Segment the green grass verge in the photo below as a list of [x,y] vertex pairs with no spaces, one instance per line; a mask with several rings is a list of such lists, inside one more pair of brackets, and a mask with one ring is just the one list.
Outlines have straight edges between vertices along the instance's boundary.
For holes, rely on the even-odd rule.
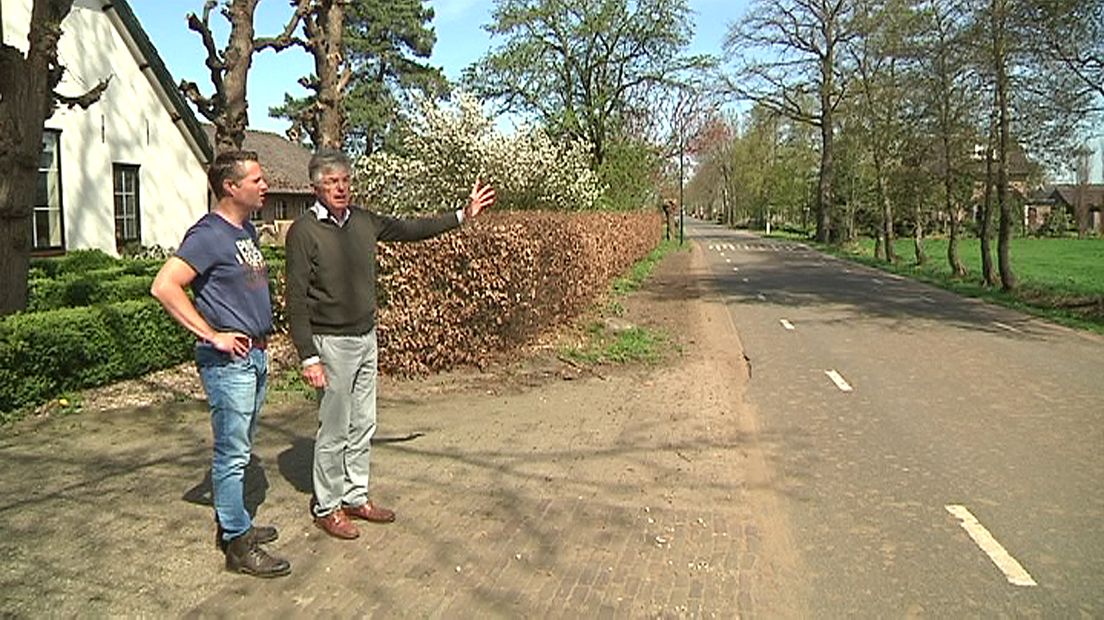
[[[1067,326],[1104,334],[1104,238],[1015,238],[1010,250],[1013,273],[1017,276],[1017,288],[1009,291],[983,286],[981,275],[980,241],[975,238],[959,240],[959,255],[968,273],[964,279],[952,276],[947,258],[948,239],[942,238],[924,239],[923,247],[928,259],[924,265],[917,265],[912,239],[898,239],[893,246],[899,260],[891,265],[873,256],[874,240],[865,237],[857,242],[843,247],[810,243],[821,251],[856,262],[939,286],[963,295],[982,299],[1044,318]],[[994,264],[996,260],[994,240]]]
[[[574,346],[563,348],[560,352],[564,357],[581,363],[600,364],[656,363],[661,360],[666,352],[672,350],[672,340],[660,330],[637,327],[614,331],[608,328],[605,322],[600,319],[592,322],[588,325],[582,342]],[[644,258],[633,265],[626,274],[616,279],[611,286],[611,294],[599,312],[601,316],[622,316],[625,310],[621,302],[625,296],[638,289],[648,280],[658,263],[669,253],[690,247],[680,247],[677,241],[667,240],[662,242]]]

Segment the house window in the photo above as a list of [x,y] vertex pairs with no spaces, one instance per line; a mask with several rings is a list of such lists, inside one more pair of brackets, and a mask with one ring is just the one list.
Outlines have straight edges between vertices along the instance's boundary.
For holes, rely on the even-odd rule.
[[117,246],[122,246],[128,243],[141,241],[138,179],[139,179],[139,167],[133,165],[113,164],[114,193],[115,238]]
[[32,219],[32,250],[52,250],[64,248],[63,231],[59,141],[60,131],[46,129],[43,134],[35,201]]

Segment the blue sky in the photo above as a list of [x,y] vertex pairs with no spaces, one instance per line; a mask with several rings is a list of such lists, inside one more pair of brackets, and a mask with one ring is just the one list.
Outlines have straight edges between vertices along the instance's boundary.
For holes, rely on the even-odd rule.
[[[131,0],[131,6],[177,82],[184,79],[196,82],[204,95],[212,93],[209,74],[204,64],[205,55],[199,36],[187,28],[186,15],[190,12],[201,12],[204,0]],[[435,11],[434,27],[438,36],[431,62],[441,67],[450,79],[458,79],[462,69],[478,59],[490,49],[492,43],[482,26],[489,22],[494,2],[490,0],[432,0],[428,3]],[[312,72],[312,63],[306,53],[297,49],[290,49],[278,54],[268,51],[255,55],[247,88],[251,128],[283,133],[288,124],[285,120],[269,118],[268,109],[283,102],[284,93],[300,96],[306,93],[297,83],[297,79]],[[695,37],[691,52],[719,54],[727,26],[741,16],[748,0],[690,0],[689,4],[695,13]],[[288,1],[264,0],[258,4],[255,26],[258,36],[271,36],[280,32],[290,11]],[[225,44],[228,27],[221,15],[212,14],[216,40],[220,46]]]
[[[200,12],[205,0],[131,0],[131,6],[177,82],[185,78],[197,83],[202,93],[209,95],[213,89],[204,63],[205,55],[199,37],[187,28],[186,16],[189,11]],[[494,0],[429,0],[436,14],[433,24],[438,36],[431,62],[441,67],[450,79],[458,79],[462,69],[478,59],[490,49],[492,43],[482,26],[490,21]],[[252,128],[282,133],[288,126],[287,121],[268,117],[268,108],[283,103],[284,93],[301,96],[306,93],[297,83],[297,79],[312,72],[312,62],[306,53],[296,48],[278,54],[268,51],[255,55],[247,87],[250,106],[250,124]],[[693,53],[720,54],[722,42],[730,24],[742,17],[750,0],[688,0],[694,13],[695,35],[691,49]],[[254,24],[259,36],[271,36],[281,32],[290,10],[287,0],[261,0]],[[1104,148],[1104,138],[1096,137],[1089,144],[1097,150],[1092,163],[1092,180],[1104,179],[1100,153]],[[220,46],[225,44],[228,25],[220,15],[212,15],[216,39]]]

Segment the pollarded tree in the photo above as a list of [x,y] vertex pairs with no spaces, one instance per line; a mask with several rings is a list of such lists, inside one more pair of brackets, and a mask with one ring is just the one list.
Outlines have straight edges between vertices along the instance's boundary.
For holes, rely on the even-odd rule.
[[247,78],[254,53],[265,49],[282,50],[291,45],[291,35],[295,30],[309,0],[297,0],[300,7],[286,25],[283,34],[273,38],[255,38],[253,21],[258,0],[226,0],[221,6],[221,13],[232,25],[225,48],[219,49],[210,28],[210,14],[220,3],[216,0],[206,0],[201,17],[191,12],[187,17],[188,27],[200,36],[207,55],[206,62],[215,92],[209,97],[202,96],[196,83],[182,80],[179,89],[215,127],[215,152],[242,148],[248,121]]
[[34,0],[31,9],[26,51],[0,40],[0,172],[0,251],[0,316],[25,309],[27,300],[27,280],[29,263],[31,222],[44,125],[59,104],[86,109],[98,99],[109,83],[107,77],[96,86],[81,95],[57,93],[65,70],[58,60],[58,42],[62,35],[61,24],[72,8],[74,0]]
[[685,55],[693,32],[687,0],[497,0],[491,23],[486,29],[504,42],[465,70],[464,82],[476,95],[498,101],[502,110],[534,116],[553,131],[589,141],[596,166],[603,164],[609,144],[618,138],[626,119],[639,114],[648,102],[646,94],[655,85],[668,83],[687,71],[708,64],[708,58]]
[[[424,6],[420,0],[358,0],[345,5],[344,31],[339,44],[349,69],[349,78],[341,95],[342,113],[344,117],[346,146],[368,155],[384,147],[392,138],[401,110],[410,106],[412,93],[436,98],[446,93],[448,85],[440,69],[427,64],[435,43],[435,33],[430,25],[434,15],[433,9]],[[304,133],[313,140],[321,140],[320,113],[317,94],[322,86],[315,74],[300,82],[316,93],[297,99],[286,95],[284,105],[270,110],[271,115],[293,120],[294,132]],[[319,27],[314,38],[322,33]]]
[[842,68],[841,52],[855,36],[853,21],[855,11],[854,0],[756,0],[747,16],[730,29],[725,42],[725,48],[737,56],[736,75],[731,88],[738,96],[754,101],[791,119],[817,127],[820,133],[820,163],[816,207],[816,239],[822,242],[830,241],[833,203],[833,141],[835,129],[834,114],[844,96],[847,78]]

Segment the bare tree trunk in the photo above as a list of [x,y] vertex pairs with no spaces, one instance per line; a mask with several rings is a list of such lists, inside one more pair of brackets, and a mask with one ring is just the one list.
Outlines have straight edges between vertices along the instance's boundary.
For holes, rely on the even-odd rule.
[[944,195],[944,208],[949,218],[950,231],[948,240],[947,257],[952,277],[961,278],[967,275],[966,269],[961,260],[958,247],[961,221],[963,216],[962,211],[954,201],[954,176],[951,161],[952,156],[948,132],[943,132],[942,140],[944,163],[943,177]]
[[0,47],[0,169],[6,172],[0,176],[0,316],[26,309],[30,244],[30,219],[33,207],[39,159],[42,148],[43,121],[47,113],[46,106],[49,90],[44,67],[34,70],[28,68],[29,62],[14,48]]
[[302,110],[295,122],[306,131],[315,146],[339,149],[344,146],[345,126],[344,93],[352,74],[344,60],[342,45],[344,26],[345,0],[319,0],[304,18],[304,29],[307,40],[305,46],[314,59],[317,80],[306,85],[316,93],[316,103]]
[[[31,7],[27,54],[0,41],[0,295],[0,315],[8,315],[25,309],[27,302],[27,281],[31,247],[30,230],[42,146],[43,124],[52,114],[59,97],[52,91],[60,80],[63,69],[58,62],[57,45],[61,35],[60,24],[71,8],[73,0],[35,0]],[[81,98],[64,98],[68,104],[87,107],[107,85],[103,84]],[[94,91],[95,96],[83,101]]]
[[985,157],[986,168],[984,194],[980,210],[979,237],[982,267],[983,283],[987,286],[995,286],[998,280],[992,259],[991,243],[992,201],[994,186],[993,163],[992,153],[994,149],[995,123],[995,113],[991,117],[991,128],[987,141]]
[[913,238],[914,244],[915,263],[919,266],[926,264],[927,258],[923,243],[923,203],[921,195],[917,191],[914,218],[915,222]]
[[881,225],[880,236],[883,240],[885,247],[885,262],[894,263],[897,259],[893,245],[894,240],[893,225],[893,212],[887,189],[883,162],[877,152],[874,156],[876,184],[881,216]]
[[[834,48],[829,44],[821,62],[821,80],[819,97],[820,109],[821,153],[817,199],[817,225],[816,238],[818,242],[825,243],[831,239],[832,215],[834,208],[834,199],[832,181],[834,163],[833,158],[834,124],[832,93],[834,86]],[[826,40],[832,41],[832,33],[830,29],[826,34]]]
[[998,135],[997,200],[1000,212],[998,240],[998,264],[1002,289],[1011,290],[1016,287],[1016,277],[1012,269],[1010,251],[1013,223],[1012,205],[1008,195],[1008,175],[1009,125],[1008,93],[1009,81],[1007,74],[1006,41],[1006,0],[992,0],[992,34],[994,42],[995,79],[998,120]]

